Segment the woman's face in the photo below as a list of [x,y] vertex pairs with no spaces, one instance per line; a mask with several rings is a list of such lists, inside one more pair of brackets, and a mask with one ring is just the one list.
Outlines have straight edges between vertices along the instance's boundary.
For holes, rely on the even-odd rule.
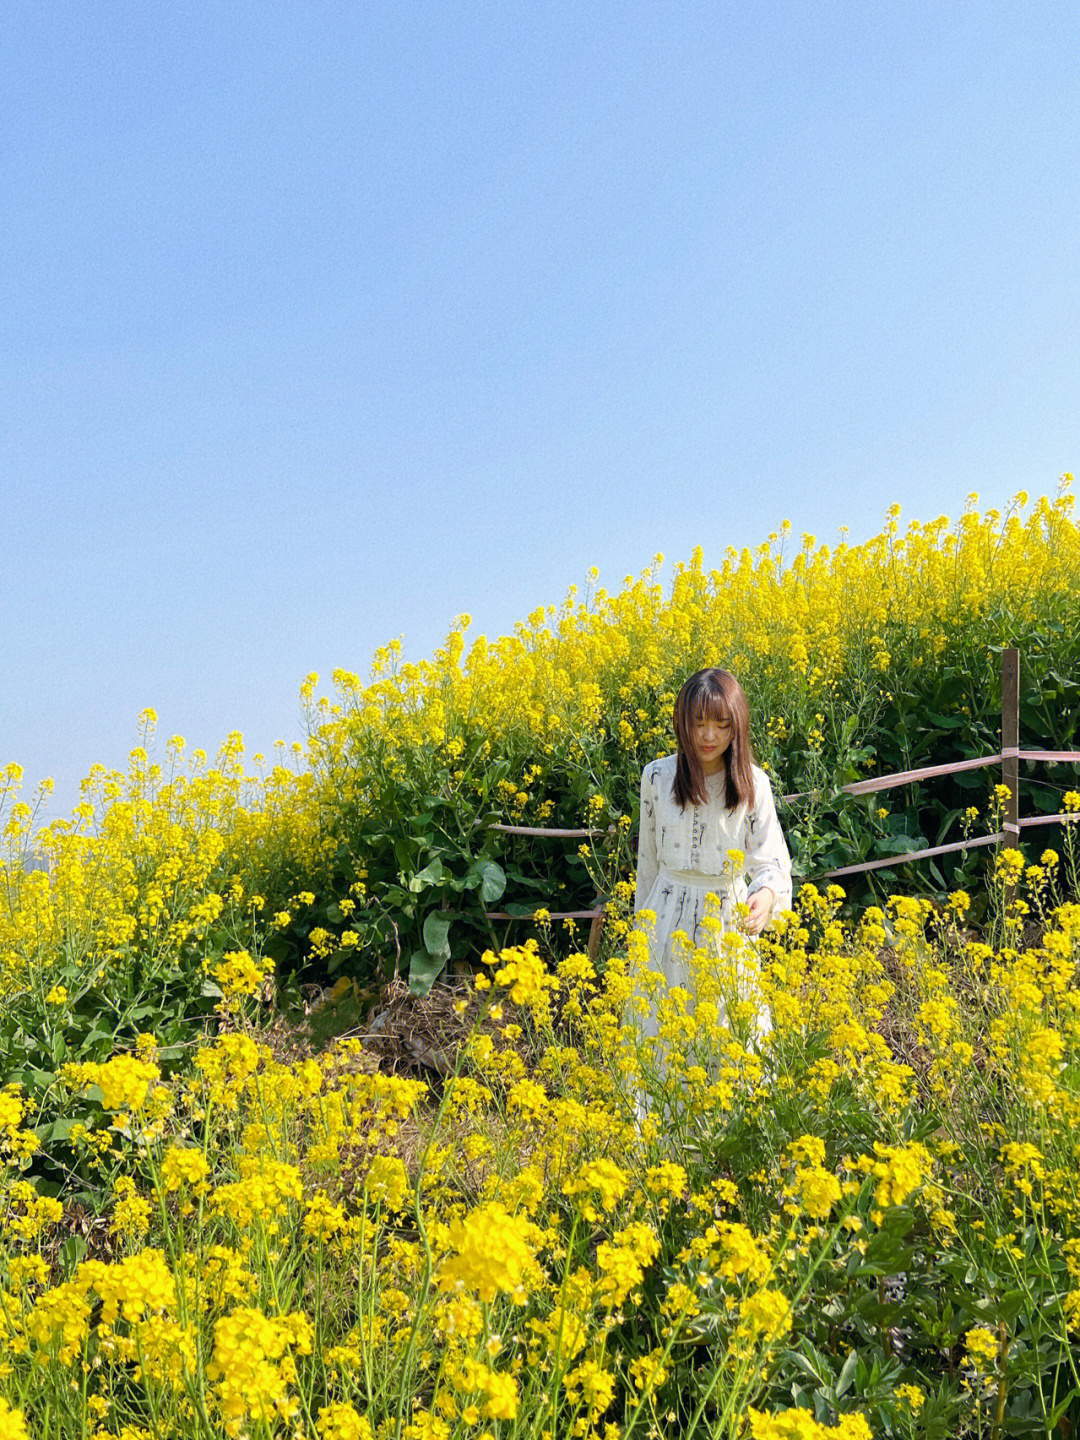
[[731,720],[700,715],[691,722],[691,739],[696,754],[706,774],[714,773],[721,768],[723,757],[730,745],[732,734]]

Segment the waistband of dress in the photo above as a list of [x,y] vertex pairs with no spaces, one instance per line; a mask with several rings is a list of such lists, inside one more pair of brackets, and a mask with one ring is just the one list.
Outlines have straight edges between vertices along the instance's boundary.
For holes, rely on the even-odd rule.
[[730,888],[730,879],[723,874],[709,874],[687,870],[673,869],[661,867],[659,873],[666,878],[672,879],[679,883],[709,889],[721,895],[726,894]]

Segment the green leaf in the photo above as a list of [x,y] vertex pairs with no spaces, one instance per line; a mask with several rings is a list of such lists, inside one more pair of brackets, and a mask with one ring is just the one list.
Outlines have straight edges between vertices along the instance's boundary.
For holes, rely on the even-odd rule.
[[157,1015],[160,1007],[150,1004],[135,1007],[127,1016],[128,1021],[137,1021],[148,1017]]
[[509,867],[506,872],[509,881],[513,882],[515,889],[519,886],[538,890],[548,894],[552,883],[552,877],[549,875],[539,879],[524,875],[517,867]]
[[970,717],[961,715],[946,715],[929,710],[925,712],[927,719],[931,720],[936,726],[948,729],[961,729],[970,724]]
[[408,890],[413,893],[419,893],[423,888],[439,884],[444,876],[444,867],[442,862],[439,858],[435,858],[422,870],[410,877],[408,883]]
[[1018,1290],[1010,1290],[1003,1296],[990,1304],[983,1313],[992,1320],[1003,1323],[1008,1327],[1012,1325],[1027,1299],[1025,1292]]
[[1050,814],[1059,812],[1061,803],[1061,797],[1059,793],[1038,788],[1032,788],[1028,791],[1035,809],[1044,813]]
[[340,967],[352,954],[355,947],[339,948],[327,959],[327,974],[334,974]]
[[208,978],[204,978],[202,982],[200,993],[203,997],[210,998],[222,998],[224,994],[223,990],[213,981]]
[[954,821],[961,815],[962,811],[960,808],[952,808],[947,811],[939,826],[937,834],[934,841],[935,845],[943,844],[946,836]]
[[454,916],[451,912],[435,911],[429,913],[424,922],[423,929],[424,946],[429,955],[440,960],[440,970],[443,963],[450,958],[450,947],[448,939],[448,932]]
[[1057,1428],[1059,1422],[1075,1399],[1080,1398],[1080,1389],[1074,1388],[1069,1392],[1048,1417],[1049,1429]]
[[445,966],[445,959],[434,956],[424,949],[417,949],[412,953],[409,966],[409,990],[414,996],[423,997],[429,993],[434,982]]
[[84,1123],[75,1117],[65,1116],[59,1118],[36,1132],[42,1141],[52,1141],[65,1139],[72,1128],[77,1124]]
[[982,789],[986,782],[986,777],[982,771],[960,771],[949,777],[951,782],[966,790]]
[[81,1235],[73,1234],[68,1237],[60,1248],[60,1254],[64,1267],[64,1273],[70,1275],[86,1256],[88,1247],[86,1242]]
[[85,1036],[79,1047],[79,1052],[84,1053],[106,1042],[110,1048],[115,1040],[115,1032],[95,1025]]
[[496,862],[492,860],[486,860],[478,863],[477,868],[481,874],[480,900],[485,904],[489,904],[499,900],[502,896],[506,888],[506,875],[502,867]]
[[859,1353],[853,1349],[849,1353],[841,1370],[835,1386],[835,1392],[838,1397],[843,1395],[851,1384],[859,1363]]
[[875,845],[875,851],[880,853],[881,858],[887,855],[895,855],[918,851],[923,848],[927,848],[924,840],[920,837],[913,837],[909,835],[902,834],[898,835],[885,836],[878,839]]

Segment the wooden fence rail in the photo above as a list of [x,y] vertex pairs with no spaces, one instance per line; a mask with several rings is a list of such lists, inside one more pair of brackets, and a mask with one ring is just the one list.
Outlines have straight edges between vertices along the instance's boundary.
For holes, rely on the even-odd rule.
[[[1020,655],[1017,648],[1002,651],[1002,702],[1001,747],[997,753],[870,778],[840,787],[843,794],[868,795],[922,780],[1001,765],[1002,783],[1009,791],[1003,806],[1002,828],[995,833],[825,871],[819,878],[829,879],[893,867],[956,852],[1018,839],[1022,829],[1080,821],[1080,813],[1062,812],[1052,815],[1019,817],[1019,760],[1080,764],[1080,750],[1019,749],[1019,699]],[[497,824],[491,828],[510,834],[556,838],[601,838],[616,829],[554,828]],[[606,906],[593,909],[550,913],[550,919],[590,919],[589,954],[596,959]],[[790,805],[820,794],[812,791],[780,796],[781,803]],[[491,920],[531,919],[506,912],[487,912]]]
[[[1002,651],[1001,688],[1001,749],[994,754],[877,777],[842,787],[842,792],[855,795],[870,794],[899,785],[1000,764],[1007,795],[1003,805],[1002,829],[994,834],[904,853],[900,855],[838,868],[825,872],[821,878],[828,879],[876,870],[1005,841],[1018,842],[1021,829],[1071,822],[1079,817],[1067,813],[1019,818],[1019,760],[1064,763],[1080,763],[1080,752],[1040,749],[1020,750],[1019,743],[1020,652],[1014,647]],[[810,797],[804,793],[781,798],[789,803]]]
[[[1009,747],[990,755],[970,758],[962,761],[936,765],[860,781],[841,787],[841,792],[856,795],[869,794],[919,780],[996,765],[1006,760],[1050,761],[1064,763],[1080,763],[1080,751],[1021,750],[1016,747]],[[788,804],[823,792],[799,792],[779,797]]]

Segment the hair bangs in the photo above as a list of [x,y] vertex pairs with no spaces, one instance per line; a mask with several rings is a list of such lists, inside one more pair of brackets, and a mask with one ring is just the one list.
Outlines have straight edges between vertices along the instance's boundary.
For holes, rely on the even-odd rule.
[[706,672],[695,679],[697,683],[692,682],[692,686],[685,698],[685,714],[692,724],[704,720],[711,720],[722,723],[735,724],[732,709],[727,697],[721,687]]
[[690,716],[694,724],[709,720],[733,726],[734,720],[730,706],[722,693],[704,686],[702,691],[691,700]]

